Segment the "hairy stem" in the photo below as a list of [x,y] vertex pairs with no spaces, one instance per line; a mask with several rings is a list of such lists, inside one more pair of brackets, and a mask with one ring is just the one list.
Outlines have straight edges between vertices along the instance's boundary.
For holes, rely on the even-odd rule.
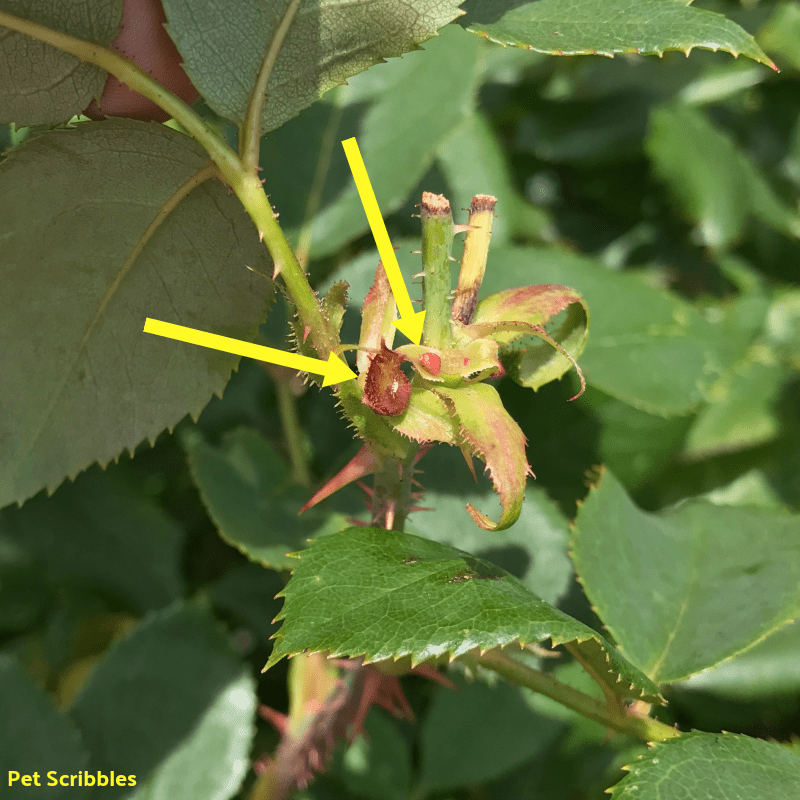
[[290,376],[280,376],[275,383],[279,415],[291,464],[291,472],[294,479],[303,486],[310,486],[312,481],[306,457],[303,436],[303,429],[299,419],[297,408],[297,399],[292,389]]
[[450,345],[450,307],[449,298],[451,287],[451,276],[450,261],[454,230],[452,214],[449,202],[444,196],[423,191],[420,208],[422,227],[423,297],[424,298],[425,318],[423,329],[423,341],[425,345],[441,349]]
[[680,736],[680,731],[652,718],[639,716],[628,711],[614,710],[614,708],[555,679],[550,675],[532,668],[508,655],[497,648],[485,653],[477,659],[483,667],[493,670],[510,682],[527,687],[533,691],[540,693],[609,728],[648,742],[660,741]]
[[383,468],[375,474],[372,501],[372,524],[390,530],[402,532],[411,509],[411,480],[413,476],[417,447],[407,458],[388,458]]

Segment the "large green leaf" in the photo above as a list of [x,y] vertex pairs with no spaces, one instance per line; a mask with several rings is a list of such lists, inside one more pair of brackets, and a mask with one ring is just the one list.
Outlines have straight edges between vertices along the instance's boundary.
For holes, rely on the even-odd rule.
[[[25,125],[51,125],[62,122],[81,112],[102,92],[107,76],[103,70],[51,46],[0,27],[0,120]],[[95,0],[91,3],[69,0],[43,2],[39,0],[0,0],[0,10],[25,18],[74,36],[107,45],[116,38],[122,14],[123,0]]]
[[78,587],[80,591],[98,593],[120,607],[140,613],[160,608],[174,601],[182,594],[183,584],[180,573],[180,561],[183,538],[180,527],[154,504],[119,481],[95,468],[80,477],[73,483],[63,485],[52,497],[37,496],[21,508],[0,509],[0,536],[8,537],[24,550],[53,585],[64,587]]
[[298,556],[300,561],[283,593],[286,602],[278,618],[283,620],[268,667],[283,658],[306,650],[340,656],[364,656],[368,662],[409,657],[416,663],[443,657],[454,658],[476,649],[485,650],[514,643],[525,644],[550,638],[554,643],[594,640],[602,651],[608,667],[629,696],[659,697],[655,685],[627,662],[596,632],[544,602],[512,575],[486,561],[450,547],[412,535],[373,528],[352,528],[317,540]]
[[668,466],[672,458],[680,452],[687,432],[692,422],[692,417],[676,417],[666,418],[639,410],[590,386],[585,393],[577,402],[582,407],[587,408],[600,423],[598,444],[602,463],[608,466],[628,489],[637,487]]
[[467,29],[498,43],[556,55],[597,54],[609,56],[625,53],[654,54],[660,55],[669,50],[689,51],[696,47],[713,50],[724,50],[736,56],[743,54],[772,67],[771,62],[748,33],[733,22],[720,14],[689,7],[692,0],[557,0],[541,0],[521,4],[504,0],[482,0],[465,4],[468,13],[461,22]]
[[108,652],[74,703],[72,713],[90,753],[90,770],[137,775],[136,791],[121,786],[103,790],[110,799],[123,796],[145,800],[193,800],[199,797],[227,798],[235,793],[246,772],[254,728],[255,694],[254,682],[230,649],[223,631],[209,614],[200,608],[178,606],[149,618]]
[[327,90],[388,57],[400,56],[435,35],[436,31],[461,14],[456,0],[414,0],[405,4],[387,0],[351,2],[347,0],[302,0],[292,17],[292,2],[268,3],[255,0],[164,0],[169,31],[182,55],[185,70],[208,104],[218,113],[240,125],[245,118],[252,91],[277,32],[288,21],[288,29],[266,85],[266,99],[262,113],[263,130],[273,130],[311,104]]
[[159,217],[179,191],[208,163],[206,155],[191,139],[165,126],[120,120],[47,133],[26,141],[0,165],[0,239],[3,243],[0,277],[4,286],[0,298],[0,436],[4,458],[0,466],[0,506],[24,500],[44,487],[51,489],[97,460],[102,465],[173,426],[188,413],[197,414],[214,394],[220,394],[240,357],[142,334],[146,316],[250,340],[265,315],[271,282],[248,271],[247,266],[269,273],[265,251],[244,211],[221,183],[207,182],[189,192],[163,221]]
[[674,798],[690,798],[694,800],[731,800],[736,797],[751,800],[798,800],[800,796],[800,757],[778,745],[740,735],[726,733],[718,734],[694,732],[672,739],[659,742],[629,767],[630,774],[612,789],[611,795],[614,800],[670,800]]
[[695,458],[757,446],[776,438],[779,432],[780,424],[775,408],[781,389],[788,375],[788,370],[775,362],[774,354],[767,347],[756,345],[748,356],[717,383],[710,395],[712,402],[702,409],[689,432],[684,450],[690,457]]
[[716,505],[705,501],[690,501],[660,514],[648,514],[635,507],[613,475],[607,471],[579,510],[573,541],[573,561],[587,595],[624,654],[655,681],[661,684],[681,680],[750,647],[800,613],[800,517],[775,510]]
[[[0,724],[0,775],[2,775],[3,797],[12,800],[51,798],[55,800],[80,799],[86,796],[86,790],[77,787],[47,786],[47,773],[54,770],[58,775],[75,774],[86,767],[86,756],[77,731],[68,719],[58,712],[49,698],[23,670],[18,662],[8,657],[0,657]],[[23,786],[19,780],[9,787],[10,774],[12,770],[22,775],[32,775],[38,772],[39,786]]]
[[591,332],[580,362],[588,383],[641,410],[666,416],[686,414],[702,402],[709,387],[730,365],[748,342],[743,336],[733,336],[731,326],[706,320],[690,304],[671,294],[648,286],[638,275],[610,270],[599,262],[554,249],[536,248],[501,248],[490,251],[481,295],[511,287],[539,283],[555,283],[571,287],[583,296],[591,315]]
[[727,134],[714,127],[699,110],[683,105],[657,107],[652,113],[646,147],[657,174],[667,185],[696,226],[699,237],[704,244],[715,249],[726,249],[741,236],[747,217],[754,216],[787,235],[800,237],[800,214],[781,201],[756,167]]
[[[359,123],[353,118],[341,139],[356,135],[381,211],[385,215],[397,210],[434,162],[439,147],[471,113],[480,69],[481,42],[468,36],[457,26],[449,26],[442,30],[440,36],[426,44],[424,53],[414,53],[369,72],[341,94],[352,103],[374,100]],[[318,215],[311,228],[313,256],[320,256],[334,251],[350,240],[368,230],[368,222],[352,178],[348,173],[339,182],[336,200]],[[337,135],[331,156],[331,169],[342,175],[339,165],[345,159]]]
[[484,783],[498,777],[543,751],[563,730],[563,726],[539,715],[526,704],[523,689],[498,681],[492,688],[479,680],[468,684],[462,679],[456,682],[457,690],[438,688],[424,720],[420,736],[421,775],[420,782],[427,792],[444,790]]
[[800,620],[783,627],[747,651],[712,668],[695,675],[682,685],[681,689],[697,690],[740,701],[759,701],[771,697],[794,697],[800,690]]
[[411,791],[412,773],[411,741],[400,730],[397,722],[381,711],[375,711],[367,715],[363,733],[356,737],[347,749],[339,748],[334,752],[333,763],[325,770],[325,778],[330,777],[348,789],[347,797],[356,797],[365,800],[408,800]]
[[547,603],[556,604],[568,589],[573,567],[567,553],[569,522],[542,490],[533,485],[527,487],[519,519],[507,530],[494,532],[489,538],[483,530],[469,523],[465,509],[467,501],[484,510],[493,518],[499,517],[499,498],[492,493],[484,478],[478,486],[472,479],[460,453],[454,448],[435,448],[420,461],[418,478],[427,489],[419,504],[432,510],[413,514],[407,526],[409,531],[476,555],[508,571]]
[[345,518],[324,506],[311,508],[298,518],[298,513],[311,495],[311,491],[293,481],[288,466],[269,441],[252,429],[240,428],[228,433],[217,448],[208,444],[198,434],[186,437],[190,469],[204,503],[223,538],[257,563],[276,569],[293,569],[295,562],[285,555],[302,547],[308,537],[338,530],[346,526]]

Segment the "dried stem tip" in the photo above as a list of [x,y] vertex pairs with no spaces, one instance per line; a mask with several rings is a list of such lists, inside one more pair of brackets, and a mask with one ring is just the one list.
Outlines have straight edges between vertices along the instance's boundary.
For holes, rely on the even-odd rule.
[[470,227],[466,234],[458,283],[451,314],[452,318],[463,324],[471,324],[477,304],[477,297],[485,271],[494,215],[494,208],[497,201],[495,197],[481,194],[473,197],[471,205],[468,223]]
[[451,208],[448,199],[442,195],[438,195],[430,192],[423,192],[420,205],[421,211],[421,215],[447,215],[451,213]]

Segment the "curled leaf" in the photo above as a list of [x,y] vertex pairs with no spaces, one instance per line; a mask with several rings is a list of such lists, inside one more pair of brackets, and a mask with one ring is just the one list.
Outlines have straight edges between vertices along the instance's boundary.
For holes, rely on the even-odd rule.
[[[479,303],[473,324],[459,327],[459,334],[475,339],[487,338],[499,343],[503,364],[510,377],[518,383],[535,390],[547,383],[561,377],[573,366],[585,347],[589,328],[589,312],[584,298],[573,289],[558,285],[543,284],[509,289],[491,295]],[[560,312],[566,312],[555,331],[547,332],[544,327]],[[584,382],[582,372],[578,370],[583,388]]]
[[395,351],[406,357],[425,380],[454,388],[464,383],[470,383],[490,377],[498,377],[503,374],[503,367],[500,360],[498,344],[489,338],[470,340],[465,348],[450,348],[442,350],[411,344],[398,347]]
[[493,387],[480,383],[452,389],[436,386],[435,391],[448,405],[454,413],[458,427],[459,444],[465,453],[483,460],[500,499],[503,510],[500,520],[496,523],[471,505],[467,505],[468,511],[478,526],[487,530],[503,530],[509,527],[518,519],[523,503],[527,475],[534,475],[526,459],[525,450],[526,441],[520,428],[504,408],[500,396]]
[[365,299],[362,309],[362,322],[360,331],[359,348],[356,361],[359,374],[359,382],[363,389],[372,356],[369,351],[375,351],[384,341],[391,349],[396,329],[392,323],[396,316],[396,307],[386,273],[382,264],[379,260],[374,282]]
[[380,351],[372,357],[367,373],[362,401],[378,414],[385,416],[397,416],[408,408],[411,392],[411,383],[400,367],[401,363],[406,360],[405,355],[389,349],[383,341]]

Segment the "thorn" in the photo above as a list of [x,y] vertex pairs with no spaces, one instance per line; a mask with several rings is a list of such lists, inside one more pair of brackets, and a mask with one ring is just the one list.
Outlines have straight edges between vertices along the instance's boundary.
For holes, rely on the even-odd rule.
[[[454,234],[464,233],[470,230],[477,229],[477,226],[466,224],[455,224],[454,227]],[[469,209],[465,208],[464,211],[469,211]]]
[[281,736],[285,735],[288,729],[289,719],[287,715],[277,711],[263,704],[258,706],[258,714],[265,720],[270,723]]

